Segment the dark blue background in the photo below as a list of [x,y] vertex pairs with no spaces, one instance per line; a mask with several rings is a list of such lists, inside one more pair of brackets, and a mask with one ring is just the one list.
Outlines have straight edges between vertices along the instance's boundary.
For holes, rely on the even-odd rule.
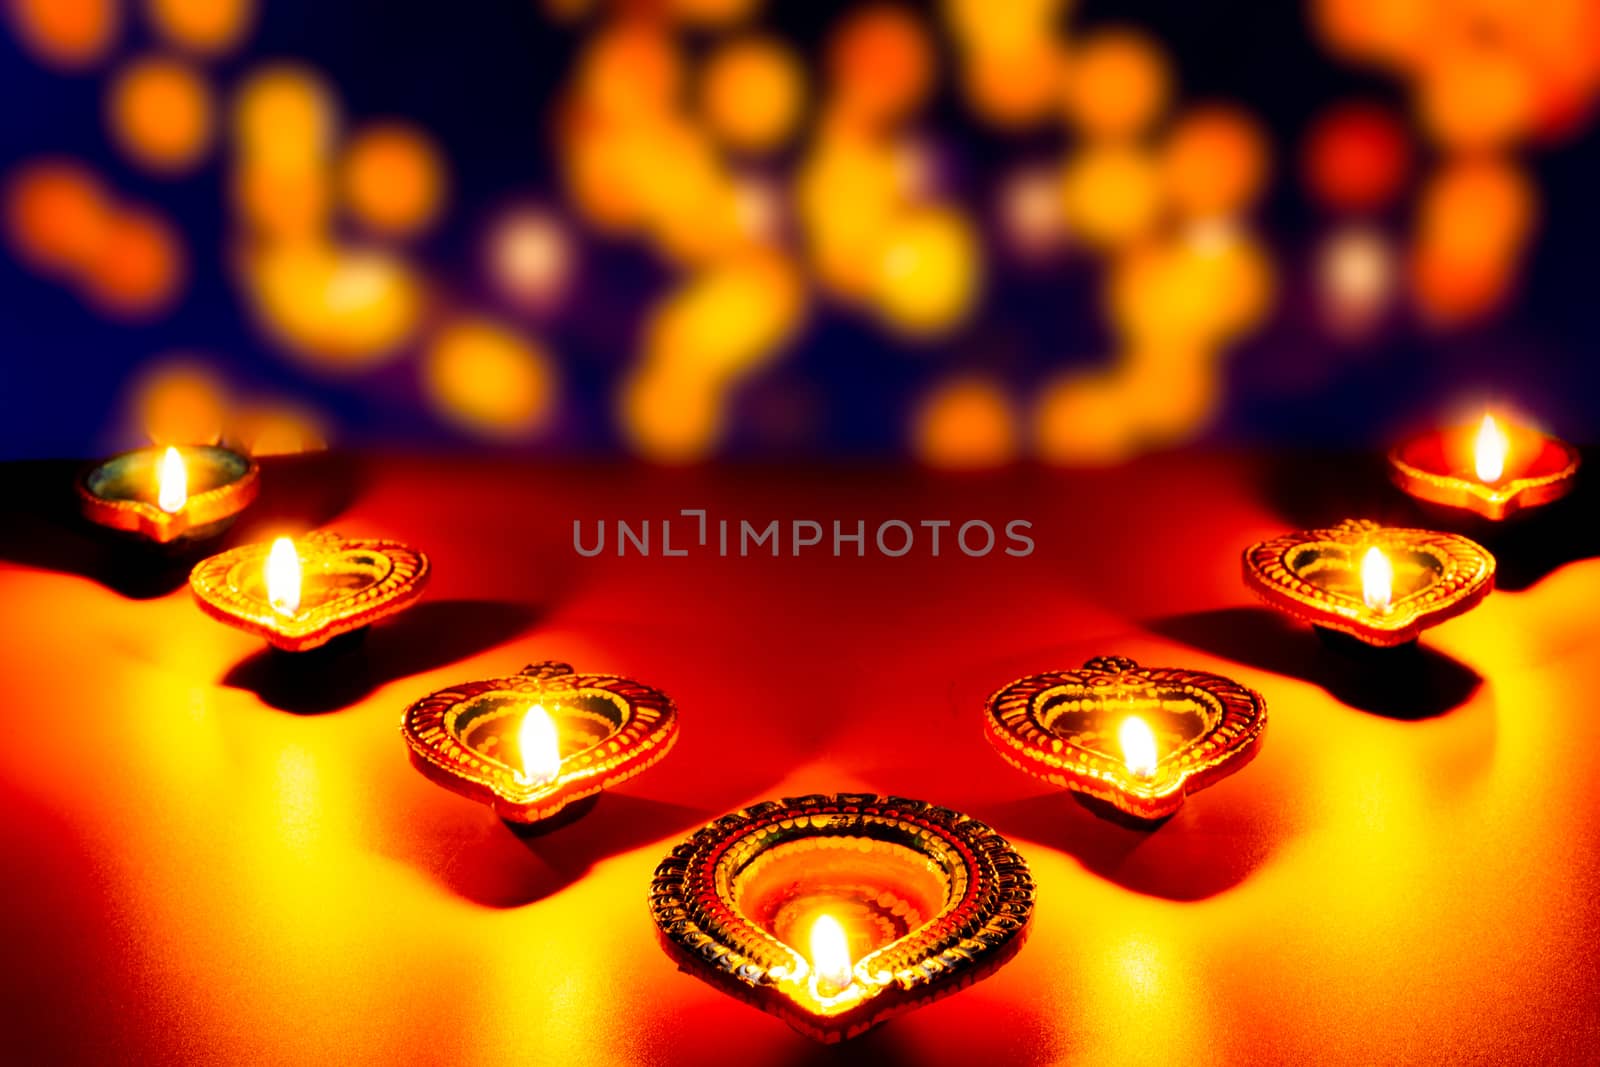
[[[1187,97],[1240,101],[1272,127],[1279,168],[1260,218],[1280,264],[1281,299],[1271,324],[1229,358],[1226,408],[1211,438],[1245,443],[1370,444],[1461,401],[1488,396],[1518,404],[1569,437],[1595,442],[1600,419],[1594,293],[1600,164],[1593,135],[1530,154],[1542,190],[1544,218],[1516,309],[1500,321],[1444,336],[1401,326],[1364,351],[1335,346],[1311,324],[1305,283],[1311,249],[1328,221],[1304,200],[1294,169],[1299,135],[1321,106],[1353,93],[1399,101],[1393,81],[1333,63],[1310,38],[1301,5],[1278,0],[1204,3],[1082,3],[1074,26],[1115,18],[1144,23],[1168,45]],[[104,71],[64,76],[36,65],[7,33],[0,35],[0,164],[50,152],[85,158],[133,201],[155,204],[181,225],[191,253],[191,281],[176,312],[151,326],[114,325],[84,308],[71,292],[0,257],[0,457],[86,456],[131,443],[123,404],[128,373],[155,355],[187,351],[210,357],[237,390],[303,397],[332,417],[339,442],[447,445],[459,439],[427,411],[407,360],[352,379],[322,379],[264,344],[245,316],[223,268],[224,189],[218,160],[180,181],[155,180],[125,164],[107,144],[100,116]],[[431,129],[450,157],[453,190],[449,218],[420,248],[422,258],[461,298],[493,309],[473,255],[482,226],[498,206],[530,195],[559,201],[548,152],[551,104],[566,75],[576,35],[545,20],[532,0],[474,0],[450,5],[411,0],[271,0],[243,49],[212,67],[221,86],[265,59],[304,59],[322,69],[339,90],[347,118],[405,116]],[[989,292],[978,318],[929,352],[910,351],[869,322],[836,310],[818,314],[786,358],[742,390],[728,453],[889,455],[903,451],[907,412],[940,370],[987,367],[1028,398],[1037,384],[1064,366],[1095,361],[1107,350],[1092,267],[1071,262],[1044,272],[1014,266],[990,256]],[[541,331],[562,362],[566,388],[560,425],[531,449],[592,452],[618,449],[610,391],[633,357],[635,325],[666,276],[642,249],[584,238],[579,296]],[[947,87],[926,122],[968,208],[985,212],[1005,161],[1036,158],[1051,145],[995,138],[965,119]],[[815,44],[842,3],[771,3],[765,22],[805,49]],[[136,15],[128,20],[120,56],[155,45]]]

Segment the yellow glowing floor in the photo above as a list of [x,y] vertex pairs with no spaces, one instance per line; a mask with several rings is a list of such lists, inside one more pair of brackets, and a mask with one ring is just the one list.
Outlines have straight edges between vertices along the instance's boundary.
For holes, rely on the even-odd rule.
[[[258,1064],[356,1061],[539,1064],[865,1063],[1600,1062],[1600,655],[1600,559],[1554,564],[1429,634],[1409,675],[1342,659],[1305,630],[1253,605],[1238,576],[1240,548],[1296,526],[1397,510],[1382,484],[1345,483],[1337,510],[1283,497],[1259,462],[1204,455],[1147,462],[1122,475],[1011,475],[940,482],[886,470],[674,475],[421,460],[370,461],[349,501],[264,496],[248,534],[302,528],[311,517],[353,536],[398,536],[431,553],[436,577],[422,605],[374,630],[333,679],[290,675],[252,639],[201,616],[185,589],[136,600],[99,582],[114,563],[93,540],[19,513],[0,542],[4,697],[0,1031],[21,1062],[191,1060]],[[769,796],[864,789],[929,799],[988,820],[1024,852],[1039,885],[1035,929],[1016,961],[975,987],[828,1052],[675,969],[659,949],[644,900],[652,868],[673,844],[710,817]],[[1014,677],[1104,653],[1219,671],[1265,693],[1272,718],[1258,759],[1147,836],[1107,823],[1007,768],[982,739],[982,699]],[[410,768],[397,723],[407,702],[452,682],[506,674],[542,658],[633,676],[673,695],[683,715],[679,749],[567,828],[527,841]],[[708,507],[713,518],[1032,520],[1038,551],[1029,558],[582,559],[571,548],[572,519],[670,517],[683,507]],[[0,468],[5,497],[36,490],[53,468]],[[326,476],[315,464],[294,474],[302,488]]]

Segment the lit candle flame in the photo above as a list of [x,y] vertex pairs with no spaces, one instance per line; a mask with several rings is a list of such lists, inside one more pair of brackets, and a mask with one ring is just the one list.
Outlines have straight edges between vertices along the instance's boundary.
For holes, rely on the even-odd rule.
[[187,472],[182,457],[177,448],[169,446],[166,450],[160,463],[158,471],[158,506],[166,513],[175,513],[183,508],[187,500]]
[[288,537],[279,537],[272,544],[265,566],[265,581],[269,603],[274,610],[286,616],[293,616],[300,606],[302,593],[302,581],[301,566],[292,540]]
[[1475,468],[1478,479],[1485,484],[1491,484],[1500,480],[1504,473],[1509,444],[1507,436],[1491,414],[1485,414],[1478,432],[1475,445]]
[[827,914],[820,914],[814,922],[810,934],[811,963],[819,989],[825,995],[834,995],[849,987],[853,980],[853,970],[845,931],[835,918]]
[[1125,763],[1130,773],[1138,778],[1149,778],[1155,774],[1158,760],[1155,737],[1147,723],[1140,717],[1130,716],[1122,722],[1119,732],[1119,742],[1122,749]]
[[1361,573],[1364,602],[1369,609],[1382,612],[1388,610],[1392,601],[1393,570],[1391,561],[1380,548],[1374,546],[1369,548],[1362,560]]
[[561,760],[556,724],[542,705],[534,704],[524,716],[519,733],[519,747],[523,768],[518,776],[524,784],[542,786],[554,780],[559,775]]

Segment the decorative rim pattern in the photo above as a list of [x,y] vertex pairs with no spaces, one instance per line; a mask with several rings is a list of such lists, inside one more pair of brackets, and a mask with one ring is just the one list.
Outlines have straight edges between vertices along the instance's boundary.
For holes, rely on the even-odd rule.
[[[1336,527],[1298,532],[1252,545],[1243,552],[1243,581],[1266,603],[1308,623],[1347,634],[1374,646],[1393,647],[1416,639],[1422,630],[1471,610],[1492,590],[1496,563],[1492,555],[1478,543],[1459,535],[1415,529],[1387,528],[1368,520],[1347,520]],[[1375,612],[1354,598],[1333,594],[1303,579],[1289,564],[1292,553],[1322,543],[1346,548],[1370,543],[1381,531],[1383,547],[1406,549],[1428,555],[1440,564],[1442,572],[1437,580],[1413,594],[1396,600],[1387,612]]]
[[[1010,959],[1025,941],[1033,910],[1034,886],[1025,861],[1006,840],[988,826],[962,814],[921,801],[868,794],[834,794],[768,800],[714,820],[677,847],[657,866],[651,886],[650,907],[664,949],[680,968],[771,1014],[818,1041],[833,1042],[857,1035],[895,1015],[929,1003],[984,978]],[[732,873],[727,870],[729,853],[742,845],[752,858],[768,846],[811,836],[857,836],[897,842],[913,848],[918,839],[936,838],[942,851],[960,859],[964,873],[964,891],[928,923],[854,963],[862,994],[840,1009],[824,1013],[809,1009],[801,991],[810,969],[806,959],[740,914],[729,898]]]
[[186,536],[205,536],[216,531],[254,501],[259,491],[259,467],[253,458],[216,446],[182,446],[180,453],[213,453],[223,462],[241,467],[243,471],[235,480],[189,496],[180,511],[170,514],[151,501],[104,497],[94,492],[91,486],[97,475],[118,463],[125,463],[149,449],[134,450],[118,454],[86,470],[75,484],[80,513],[89,521],[103,527],[135,534],[160,544],[167,544]]
[[[991,744],[1008,763],[1051,784],[1099,799],[1134,817],[1153,821],[1173,814],[1190,793],[1206,787],[1244,767],[1258,751],[1268,716],[1263,696],[1221,675],[1179,668],[1144,668],[1124,657],[1094,657],[1077,670],[1047,672],[1023,677],[996,691],[987,702],[984,730]],[[1135,778],[1121,760],[1071,743],[1050,728],[1050,705],[1075,693],[1131,687],[1182,691],[1216,703],[1222,714],[1213,727],[1179,751],[1153,782]]]
[[1391,479],[1398,488],[1415,498],[1442,505],[1470,510],[1487,519],[1498,521],[1518,512],[1559,500],[1572,492],[1582,457],[1575,447],[1557,438],[1540,434],[1544,446],[1561,452],[1564,462],[1558,469],[1541,475],[1508,479],[1494,485],[1442,471],[1421,467],[1406,457],[1410,442],[1394,447],[1388,455]]
[[[633,777],[664,758],[678,738],[678,717],[674,702],[662,692],[629,679],[609,675],[577,674],[569,664],[547,661],[525,667],[517,676],[466,683],[435,692],[407,707],[400,725],[415,767],[438,785],[491,806],[501,819],[529,824],[550,818],[569,805]],[[563,694],[601,696],[620,711],[617,727],[598,743],[563,757],[558,775],[550,782],[536,786],[519,779],[512,768],[466,745],[458,731],[457,710],[489,693],[526,695],[534,699],[552,700]]]
[[290,651],[306,651],[407,608],[419,598],[431,573],[429,557],[398,541],[383,539],[347,539],[329,531],[316,531],[294,541],[303,567],[318,560],[359,553],[385,556],[389,570],[372,585],[320,605],[309,606],[286,618],[263,599],[245,594],[230,581],[230,574],[241,564],[265,565],[271,544],[261,543],[234,548],[203,560],[190,573],[190,586],[200,608],[213,618],[262,637],[272,645]]

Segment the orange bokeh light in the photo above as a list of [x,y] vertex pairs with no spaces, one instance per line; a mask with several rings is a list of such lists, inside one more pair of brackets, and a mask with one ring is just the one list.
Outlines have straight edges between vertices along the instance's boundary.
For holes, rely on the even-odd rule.
[[983,376],[964,376],[942,383],[924,399],[914,421],[912,442],[915,453],[922,462],[941,469],[983,469],[1001,466],[1015,460],[1019,447],[1017,421],[1009,396],[997,382]]
[[1419,73],[1417,109],[1421,125],[1438,143],[1452,149],[1470,151],[1500,148],[1522,137],[1532,127],[1535,105],[1535,79],[1532,70],[1509,49],[1471,37],[1439,49],[1427,58]]
[[163,360],[139,375],[132,394],[132,409],[140,427],[152,442],[163,445],[214,444],[222,439],[227,422],[230,403],[225,385],[215,373],[199,362],[182,358]]
[[274,239],[306,240],[324,231],[332,211],[333,192],[330,171],[326,166],[276,167],[245,163],[235,168],[230,177],[230,189],[234,207],[240,219],[262,236]]
[[1515,279],[1515,269],[1536,217],[1536,192],[1528,176],[1512,161],[1480,156],[1446,164],[1424,185],[1418,210],[1417,231],[1410,264],[1411,281],[1422,310],[1436,324],[1453,325],[1488,314],[1502,305]]
[[241,154],[248,165],[273,168],[296,169],[326,162],[337,133],[338,111],[333,95],[319,73],[290,63],[260,68],[249,74],[237,92],[233,106],[233,130]]
[[841,118],[871,126],[898,121],[920,106],[934,85],[935,59],[927,29],[909,10],[890,4],[872,4],[849,13],[834,29],[827,50],[827,68],[833,92],[832,102]]
[[978,114],[1001,127],[1022,128],[1044,120],[1054,112],[1062,91],[1065,64],[1060,44],[1051,35],[1041,34],[1023,37],[1014,45],[970,51],[963,62],[961,78],[967,101]]
[[416,127],[397,121],[370,124],[353,135],[342,159],[341,188],[352,215],[375,232],[391,236],[413,235],[435,220],[444,200],[446,179],[443,158],[431,139]]
[[6,187],[5,209],[8,237],[18,256],[39,270],[58,275],[74,275],[88,268],[96,257],[107,230],[111,211],[98,177],[87,167],[75,161],[63,159],[43,159],[26,163],[11,175]]
[[822,135],[799,170],[796,194],[798,211],[810,255],[820,280],[839,296],[863,297],[873,285],[874,266],[888,222],[903,203],[902,173],[892,141],[835,126]]
[[990,0],[942,0],[943,15],[953,34],[968,50],[999,54],[1025,47],[1028,42],[1050,36],[1056,20],[1067,0],[1007,0],[1003,3],[995,3]]
[[553,410],[556,396],[556,375],[552,361],[540,346],[508,327],[484,318],[465,318],[444,325],[427,346],[423,362],[423,377],[428,396],[441,416],[482,437],[508,439],[526,436],[545,424]]
[[1519,249],[1534,222],[1537,194],[1527,174],[1512,161],[1480,156],[1453,162],[1441,167],[1427,182],[1421,194],[1418,212],[1419,240],[1463,259],[1507,260]]
[[674,120],[651,124],[633,162],[636,169],[630,177],[640,196],[645,225],[661,253],[677,263],[698,265],[736,250],[744,238],[733,180],[705,131],[687,122]]
[[1167,197],[1178,211],[1192,217],[1228,216],[1244,210],[1258,196],[1267,178],[1269,151],[1265,136],[1256,121],[1234,106],[1210,105],[1194,108],[1180,117],[1169,136],[1161,159]]
[[1047,383],[1041,390],[1035,403],[1033,428],[1036,453],[1047,463],[1069,466],[1107,466],[1122,462],[1130,456],[1135,446],[1133,427],[1125,407],[1125,390],[1117,375],[1103,371],[1074,371],[1064,373]]
[[230,418],[227,438],[246,453],[255,457],[300,454],[327,449],[329,437],[325,421],[315,413],[296,404],[264,402],[244,406]]
[[81,69],[94,65],[107,55],[121,28],[121,11],[117,0],[8,0],[6,7],[19,40],[35,57],[48,64],[69,69]]
[[705,458],[715,447],[725,428],[726,417],[724,392],[718,385],[685,373],[661,367],[648,366],[625,377],[618,394],[618,413],[622,428],[632,446],[642,455],[657,462],[673,464],[691,463]]
[[1159,169],[1147,151],[1115,142],[1086,147],[1069,161],[1062,176],[1062,197],[1069,230],[1087,243],[1100,246],[1124,245],[1149,233],[1159,221],[1163,207],[1163,186]]
[[961,213],[947,206],[910,209],[894,217],[884,230],[873,290],[874,304],[891,325],[914,338],[942,334],[963,320],[975,303],[982,278],[981,252],[971,225]]
[[112,135],[125,153],[138,164],[160,173],[182,172],[196,165],[212,143],[214,128],[214,106],[210,87],[196,70],[180,60],[159,56],[150,56],[132,61],[116,73],[108,89],[107,116]]
[[772,252],[752,251],[705,269],[689,277],[653,310],[646,325],[645,363],[683,373],[692,379],[725,385],[770,358],[798,325],[804,306],[804,291],[799,273],[785,257]]
[[681,100],[685,79],[684,65],[675,42],[660,25],[640,18],[615,22],[590,38],[578,63],[578,97],[604,119],[629,122],[659,116],[672,110]]
[[158,32],[172,44],[203,55],[214,55],[227,51],[238,43],[249,28],[255,16],[255,0],[144,0],[149,19]]
[[1401,66],[1411,64],[1426,52],[1446,6],[1437,0],[1312,0],[1311,15],[1314,26],[1332,49],[1348,57]]
[[278,243],[249,251],[245,259],[245,276],[256,311],[265,327],[291,349],[324,368],[339,370],[364,369],[391,357],[413,332],[420,314],[422,298],[421,285],[404,262],[379,250],[342,248],[316,241]]
[[600,120],[593,116],[574,112],[569,114],[563,130],[563,172],[569,196],[575,208],[594,227],[608,233],[624,232],[643,223],[646,192],[641,178],[648,155],[649,129],[655,122],[620,125]]
[[141,209],[122,209],[112,215],[85,276],[88,296],[104,310],[119,317],[144,318],[163,311],[178,297],[185,275],[185,252],[179,236],[172,226],[159,216]]
[[1118,374],[1129,420],[1140,448],[1177,446],[1189,442],[1212,422],[1221,404],[1223,382],[1217,365],[1219,351],[1203,342],[1178,340],[1129,350],[1121,358]]
[[1186,322],[1194,328],[1187,335],[1177,334],[1176,339],[1212,343],[1230,340],[1256,327],[1269,313],[1276,288],[1272,261],[1265,247],[1246,230],[1227,223],[1209,222],[1192,225],[1175,236],[1172,247],[1174,256],[1170,302],[1165,309],[1174,322]]
[[1068,118],[1086,134],[1096,137],[1127,137],[1140,133],[1157,119],[1168,101],[1171,78],[1164,52],[1142,32],[1114,26],[1085,33],[1067,59],[1065,82],[1065,105]]
[[769,36],[747,36],[723,44],[707,59],[701,86],[701,107],[710,129],[731,147],[759,152],[776,147],[791,135],[804,105],[804,75],[798,59],[786,45]]

